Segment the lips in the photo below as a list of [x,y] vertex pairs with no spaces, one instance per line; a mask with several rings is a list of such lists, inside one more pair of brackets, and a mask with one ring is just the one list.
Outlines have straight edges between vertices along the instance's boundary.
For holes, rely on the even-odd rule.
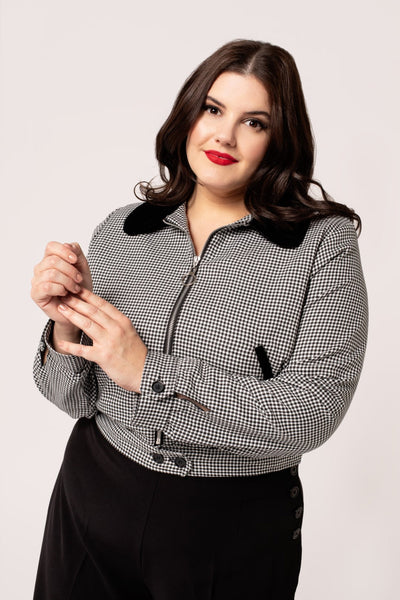
[[214,163],[222,166],[226,166],[231,165],[238,162],[238,160],[231,156],[231,155],[212,150],[208,150],[210,151],[205,151],[205,153],[207,157],[210,161]]

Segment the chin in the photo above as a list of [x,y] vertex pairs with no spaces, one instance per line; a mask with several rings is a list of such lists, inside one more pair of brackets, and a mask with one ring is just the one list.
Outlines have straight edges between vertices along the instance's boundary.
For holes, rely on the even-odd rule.
[[228,195],[244,194],[245,190],[245,186],[239,184],[235,185],[229,184],[224,183],[219,180],[198,180],[198,184],[212,193]]

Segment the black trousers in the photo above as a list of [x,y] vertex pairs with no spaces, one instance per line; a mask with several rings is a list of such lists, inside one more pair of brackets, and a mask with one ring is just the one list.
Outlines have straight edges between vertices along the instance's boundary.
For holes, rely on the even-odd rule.
[[50,502],[36,582],[34,600],[259,600],[292,600],[297,586],[301,557],[302,488],[296,467],[261,476],[204,478],[200,477],[181,477],[148,470],[116,451],[99,432],[94,420],[80,419],[73,429]]

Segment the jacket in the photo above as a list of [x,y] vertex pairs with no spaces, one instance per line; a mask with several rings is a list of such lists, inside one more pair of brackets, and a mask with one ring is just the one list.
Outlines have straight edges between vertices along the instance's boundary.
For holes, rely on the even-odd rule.
[[[346,412],[356,388],[364,358],[367,336],[367,299],[356,234],[351,220],[339,216],[312,220],[310,224],[283,237],[271,226],[262,226],[250,214],[211,233],[197,262],[186,216],[185,203],[166,208],[139,202],[113,211],[95,230],[87,253],[95,291],[129,317],[148,349],[139,393],[126,391],[110,380],[101,368],[81,357],[58,354],[49,343],[52,321],[46,325],[35,360],[34,377],[39,390],[51,401],[74,418],[95,418],[100,431],[116,449],[149,469],[182,476],[234,476],[257,475],[298,465],[303,454],[320,446],[333,434]],[[47,361],[43,364],[45,346],[49,349]]]

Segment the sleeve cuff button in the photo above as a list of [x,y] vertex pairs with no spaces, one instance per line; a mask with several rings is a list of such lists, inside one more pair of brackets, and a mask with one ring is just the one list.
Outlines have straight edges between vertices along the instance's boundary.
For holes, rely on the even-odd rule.
[[165,388],[165,385],[162,381],[158,380],[157,380],[152,384],[152,388],[154,392],[159,393],[163,392]]

